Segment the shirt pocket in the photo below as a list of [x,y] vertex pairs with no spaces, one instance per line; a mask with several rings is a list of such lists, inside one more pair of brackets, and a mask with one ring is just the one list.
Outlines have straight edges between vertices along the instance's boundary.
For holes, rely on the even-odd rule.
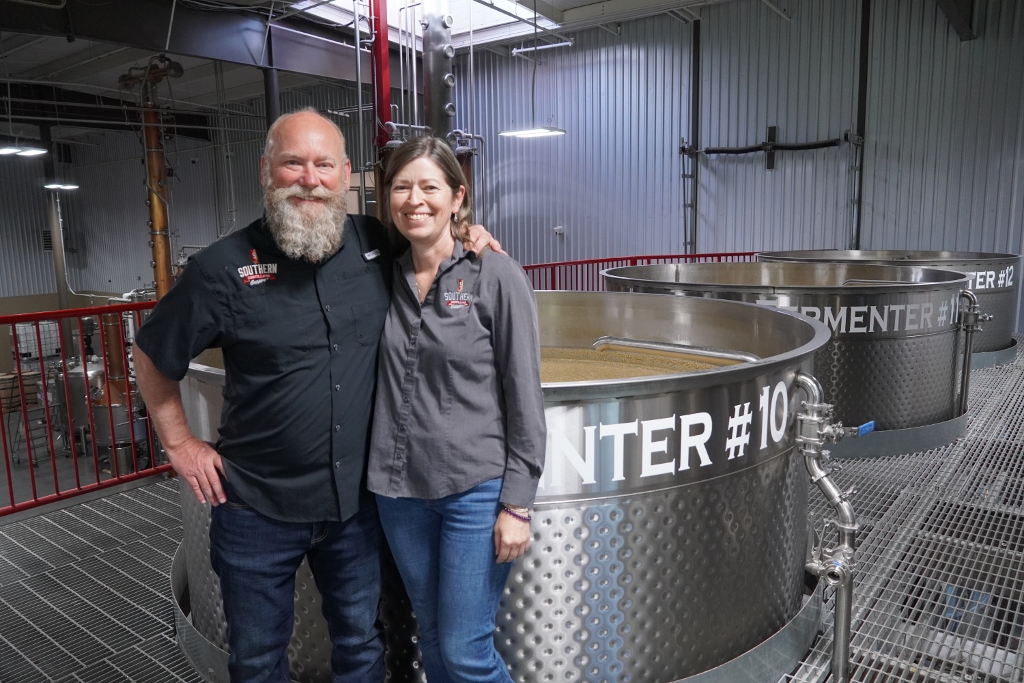
[[348,309],[352,332],[357,343],[363,346],[376,345],[380,339],[390,306],[390,291],[386,278],[386,272],[378,262],[369,262],[357,267],[347,269],[341,273],[344,295],[356,300]]
[[267,301],[266,291],[264,287],[258,286],[249,290],[243,290],[229,299],[229,305],[236,328],[258,328],[266,321],[269,308]]
[[354,305],[350,307],[353,323],[355,338],[360,345],[367,346],[375,344],[380,340],[391,302],[386,298]]
[[326,346],[326,335],[323,326],[323,316],[316,301],[298,301],[293,293],[280,289],[276,292],[266,285],[259,285],[260,291],[240,293],[229,301],[235,324],[235,337],[241,353],[234,355],[245,371],[257,375],[275,374],[286,370],[315,349],[319,345]]

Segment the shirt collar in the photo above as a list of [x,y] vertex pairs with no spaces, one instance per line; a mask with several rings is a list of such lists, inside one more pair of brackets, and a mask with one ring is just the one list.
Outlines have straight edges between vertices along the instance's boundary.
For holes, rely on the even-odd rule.
[[[440,263],[438,267],[438,273],[445,272],[461,260],[477,260],[479,257],[474,251],[466,250],[461,240],[456,239],[454,248],[451,256]],[[411,253],[411,246],[402,253],[399,259],[403,269],[413,269]]]

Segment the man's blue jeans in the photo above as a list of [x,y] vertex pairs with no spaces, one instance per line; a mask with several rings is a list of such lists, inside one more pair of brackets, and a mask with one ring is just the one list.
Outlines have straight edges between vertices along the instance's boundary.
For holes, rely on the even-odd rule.
[[332,657],[333,683],[378,683],[384,680],[384,639],[377,621],[380,592],[380,552],[382,537],[376,509],[372,504],[345,522],[291,523],[270,519],[240,502],[229,501],[213,508],[210,535],[212,567],[220,579],[230,646],[229,672],[232,683],[285,683],[290,680],[287,648],[293,631],[295,573],[306,556],[322,598],[322,608],[333,644]]
[[507,668],[494,648],[495,615],[512,563],[495,563],[494,527],[500,506],[498,499],[502,481],[496,478],[459,494],[435,500],[377,497],[381,522],[416,615],[420,630],[420,643],[429,683],[512,683]]

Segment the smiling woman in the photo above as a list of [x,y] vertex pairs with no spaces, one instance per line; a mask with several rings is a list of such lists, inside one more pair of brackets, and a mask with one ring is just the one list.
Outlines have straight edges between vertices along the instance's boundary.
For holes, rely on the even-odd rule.
[[494,647],[495,614],[512,564],[529,547],[531,511],[543,465],[546,431],[539,377],[539,348],[536,307],[528,277],[517,263],[502,253],[468,253],[460,240],[472,216],[467,181],[446,141],[423,136],[404,142],[389,160],[382,189],[387,225],[408,241],[408,247],[395,264],[392,301],[381,342],[368,486],[376,494],[381,521],[419,622],[425,670],[431,682],[480,681],[511,683],[508,671]]

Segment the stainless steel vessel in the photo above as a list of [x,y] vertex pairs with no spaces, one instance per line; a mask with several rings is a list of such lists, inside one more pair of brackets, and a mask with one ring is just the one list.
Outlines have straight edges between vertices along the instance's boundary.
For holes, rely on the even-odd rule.
[[[807,542],[807,480],[804,458],[798,455],[795,411],[804,397],[796,381],[812,368],[814,353],[830,341],[827,327],[802,315],[721,300],[609,293],[537,292],[542,346],[649,345],[661,352],[689,354],[710,360],[719,367],[692,373],[617,380],[544,384],[548,433],[547,462],[535,509],[533,546],[513,569],[497,619],[496,643],[517,682],[552,681],[668,683],[706,671],[751,650],[790,623],[803,604]],[[185,488],[182,493],[185,528],[177,592],[187,576],[193,622],[203,637],[182,641],[193,662],[225,643],[217,580],[208,564],[208,512]],[[292,675],[298,681],[329,680],[329,650],[314,585],[304,567],[299,574]],[[219,420],[223,372],[194,364],[182,389],[190,424],[200,438],[212,440]],[[389,629],[390,681],[422,680],[422,671],[413,666],[412,621],[399,615],[394,596],[385,596],[385,622]],[[215,666],[205,661],[196,668],[203,672]],[[188,621],[180,616],[179,639]],[[804,645],[814,638],[813,623]]]
[[794,251],[764,252],[757,255],[757,260],[763,262],[794,262],[813,263],[836,262],[883,265],[905,265],[948,269],[965,273],[968,279],[968,288],[977,297],[981,311],[992,317],[974,337],[974,353],[982,353],[1003,350],[1014,345],[1012,336],[1017,326],[1020,285],[1020,256],[1015,254],[953,251],[855,250],[796,250]]
[[832,331],[832,340],[816,354],[813,373],[824,387],[825,400],[834,406],[837,419],[848,426],[875,421],[877,430],[898,430],[948,421],[960,415],[958,334],[957,317],[960,290],[967,286],[966,275],[938,269],[835,263],[734,263],[726,264],[672,264],[615,268],[603,272],[608,290],[672,294],[744,301],[787,309],[822,320]]

